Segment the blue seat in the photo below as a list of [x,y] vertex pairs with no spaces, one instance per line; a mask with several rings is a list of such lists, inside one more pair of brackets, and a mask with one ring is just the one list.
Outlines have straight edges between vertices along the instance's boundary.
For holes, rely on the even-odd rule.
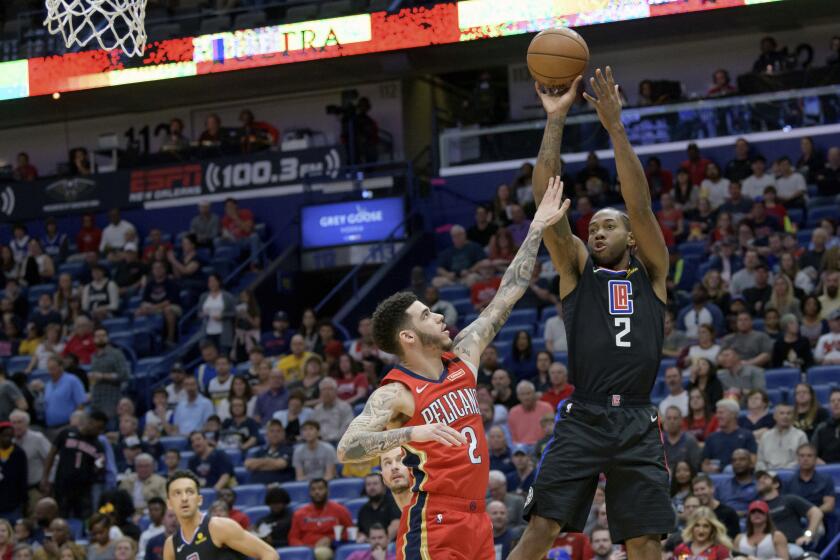
[[208,509],[217,498],[217,491],[213,488],[200,488],[200,494],[203,498],[203,506]]
[[804,220],[804,210],[797,208],[791,208],[786,210],[790,221],[798,225],[802,224]]
[[141,532],[146,530],[149,526],[151,522],[150,517],[147,515],[143,515],[138,521],[138,526],[141,531]]
[[75,280],[79,278],[82,274],[85,269],[85,262],[75,261],[77,262],[67,262],[62,264],[58,267],[57,271],[59,275],[64,274],[68,274]]
[[[534,352],[539,352],[545,350],[545,339],[541,336],[532,339],[532,344]],[[540,330],[539,332],[540,334],[544,331]]]
[[235,466],[234,469],[235,477],[238,484],[247,484],[250,480],[251,473],[243,466]]
[[831,385],[840,386],[840,366],[834,365],[829,365],[825,366],[815,366],[810,368],[807,373],[808,382],[812,385]]
[[301,546],[299,547],[285,547],[276,549],[279,556],[282,560],[315,560],[313,549]]
[[179,464],[179,468],[184,469],[188,468],[188,464],[190,460],[195,456],[194,452],[190,451],[182,451],[181,454],[181,459]]
[[554,360],[568,366],[568,353],[566,352],[555,352],[553,356]]
[[187,449],[189,443],[187,438],[183,436],[164,436],[160,438],[161,445],[165,451],[171,449],[175,449],[179,451],[183,451]]
[[439,290],[439,297],[441,300],[448,301],[459,299],[469,298],[470,294],[469,290],[466,286],[453,284],[453,285],[441,287]]
[[664,378],[664,375],[667,369],[671,367],[675,367],[677,363],[677,360],[673,358],[663,358],[660,362],[660,366],[658,372],[658,378]]
[[368,502],[368,498],[358,498],[354,499],[350,499],[344,502],[344,506],[348,509],[354,522],[357,520],[360,509]]
[[243,484],[235,487],[236,497],[236,506],[250,507],[264,505],[266,490],[265,485],[259,484]]
[[521,331],[526,331],[529,335],[533,337],[535,329],[533,324],[508,324],[499,332],[496,338],[497,341],[513,341],[520,330]]
[[787,398],[787,391],[783,389],[769,389],[768,387],[767,392],[770,403],[774,406],[782,402],[785,402]]
[[242,511],[248,516],[251,526],[254,527],[259,520],[269,514],[270,510],[269,506],[263,505],[259,505],[246,508]]
[[795,387],[801,380],[802,375],[800,370],[796,368],[779,368],[777,369],[769,369],[765,371],[766,385],[768,389],[789,388]]
[[335,560],[346,560],[353,552],[360,551],[369,551],[371,545],[362,543],[362,544],[353,543],[349,544],[340,545],[336,550],[335,556]]
[[459,315],[467,315],[473,312],[474,310],[473,304],[469,298],[462,298],[450,302],[455,308]]
[[541,315],[540,316],[540,320],[544,322],[548,319],[557,315],[557,310],[555,306],[550,306],[542,309]]
[[66,519],[67,522],[74,540],[80,540],[84,535],[84,521],[75,517]]
[[680,253],[683,257],[691,255],[703,255],[706,251],[707,247],[707,243],[704,241],[693,241],[689,242],[685,242],[679,245],[678,249]]
[[147,358],[143,358],[137,361],[134,372],[134,377],[142,377],[147,376],[155,369],[162,366],[163,362],[163,359],[159,357],[151,357]]
[[505,357],[510,355],[510,351],[513,343],[509,340],[500,340],[496,339],[498,340],[494,340],[493,344],[496,348],[499,356],[502,361],[506,358]]
[[131,325],[131,321],[129,317],[117,317],[113,318],[105,319],[101,322],[102,327],[106,329],[109,333],[117,331],[124,331],[130,329]]
[[807,229],[800,229],[796,235],[799,245],[807,248],[811,240],[812,232],[813,234],[813,228],[809,228]]
[[760,332],[764,332],[765,330],[765,322],[763,318],[756,318],[752,320],[753,325],[753,329]]
[[824,406],[828,406],[829,402],[830,394],[832,387],[829,385],[812,385],[818,402]]
[[121,331],[117,332],[109,333],[109,338],[110,342],[114,345],[118,345],[134,349],[134,333],[129,330],[127,331]]
[[510,323],[525,324],[533,324],[537,323],[537,310],[533,308],[529,309],[516,309],[512,311],[508,320]]
[[824,218],[835,219],[840,213],[840,208],[833,204],[829,206],[809,207],[806,225],[811,228],[817,227]]
[[[835,196],[816,196],[809,199],[808,204],[809,210],[819,207],[829,206],[833,206],[836,204],[837,200]],[[837,212],[840,212],[840,209],[837,209]]]
[[140,328],[136,328],[132,330],[133,342],[133,347],[139,356],[149,356],[152,354],[153,334],[145,327]]
[[234,467],[242,465],[243,457],[242,459],[242,454],[241,450],[235,449],[226,448],[224,450]]
[[46,284],[41,284],[30,287],[28,291],[28,300],[31,302],[37,302],[38,298],[43,294],[46,294],[51,296],[55,293],[56,289],[56,285],[53,283],[44,283]]
[[834,479],[835,486],[840,486],[840,464],[828,464],[826,465],[819,465],[816,467],[818,472],[829,475]]
[[9,359],[6,365],[6,369],[11,373],[15,373],[23,370],[28,366],[31,361],[31,356],[14,356]]
[[346,478],[342,479],[334,479],[329,481],[328,486],[330,499],[337,500],[345,500],[357,498],[361,496],[364,486],[364,479],[360,478]]
[[308,502],[310,498],[308,489],[309,483],[305,481],[298,482],[289,482],[279,485],[286,490],[290,497],[291,502]]
[[729,480],[734,476],[732,474],[724,473],[715,473],[709,475],[711,479],[716,487]]

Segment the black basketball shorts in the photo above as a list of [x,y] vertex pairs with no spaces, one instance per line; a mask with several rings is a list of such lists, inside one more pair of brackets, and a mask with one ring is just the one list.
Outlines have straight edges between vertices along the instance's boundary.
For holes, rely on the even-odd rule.
[[598,405],[576,401],[574,396],[559,406],[553,435],[538,463],[535,481],[528,493],[524,511],[525,518],[536,515],[562,523],[564,532],[582,532],[588,517],[600,474],[606,477],[606,504],[609,527],[613,541],[619,543],[631,538],[647,535],[666,535],[674,530],[676,520],[669,496],[669,475],[666,464],[658,411],[652,404],[634,407]]

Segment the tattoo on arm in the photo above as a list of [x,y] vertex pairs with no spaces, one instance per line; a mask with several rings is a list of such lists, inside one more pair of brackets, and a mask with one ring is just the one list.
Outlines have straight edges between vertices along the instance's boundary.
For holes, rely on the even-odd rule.
[[344,463],[363,462],[410,441],[412,433],[412,427],[386,430],[386,426],[394,415],[394,406],[399,398],[402,387],[397,384],[390,384],[377,389],[368,400],[362,413],[352,421],[339,443],[337,449],[339,460]]
[[493,339],[508,319],[513,307],[529,288],[530,283],[545,226],[541,223],[532,223],[527,236],[504,275],[496,295],[477,319],[458,334],[454,341],[454,351],[477,364],[483,350]]

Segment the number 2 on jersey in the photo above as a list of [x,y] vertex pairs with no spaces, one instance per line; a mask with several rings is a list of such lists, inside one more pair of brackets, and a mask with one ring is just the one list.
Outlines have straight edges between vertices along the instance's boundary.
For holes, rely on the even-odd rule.
[[465,427],[460,432],[468,442],[468,453],[471,463],[476,464],[480,464],[482,460],[481,456],[477,454],[478,441],[474,429],[471,427]]
[[615,342],[617,347],[631,347],[631,342],[623,338],[630,333],[631,326],[629,317],[616,317],[614,320],[615,327],[623,329],[615,334]]

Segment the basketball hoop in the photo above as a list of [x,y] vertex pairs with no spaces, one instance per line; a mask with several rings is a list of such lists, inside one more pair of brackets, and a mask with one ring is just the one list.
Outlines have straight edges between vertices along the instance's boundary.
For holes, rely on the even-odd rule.
[[119,48],[128,56],[142,56],[147,38],[144,26],[146,0],[46,0],[47,16],[44,23],[50,34],[61,34],[68,49],[75,45],[83,47],[94,41],[103,49],[108,50]]

